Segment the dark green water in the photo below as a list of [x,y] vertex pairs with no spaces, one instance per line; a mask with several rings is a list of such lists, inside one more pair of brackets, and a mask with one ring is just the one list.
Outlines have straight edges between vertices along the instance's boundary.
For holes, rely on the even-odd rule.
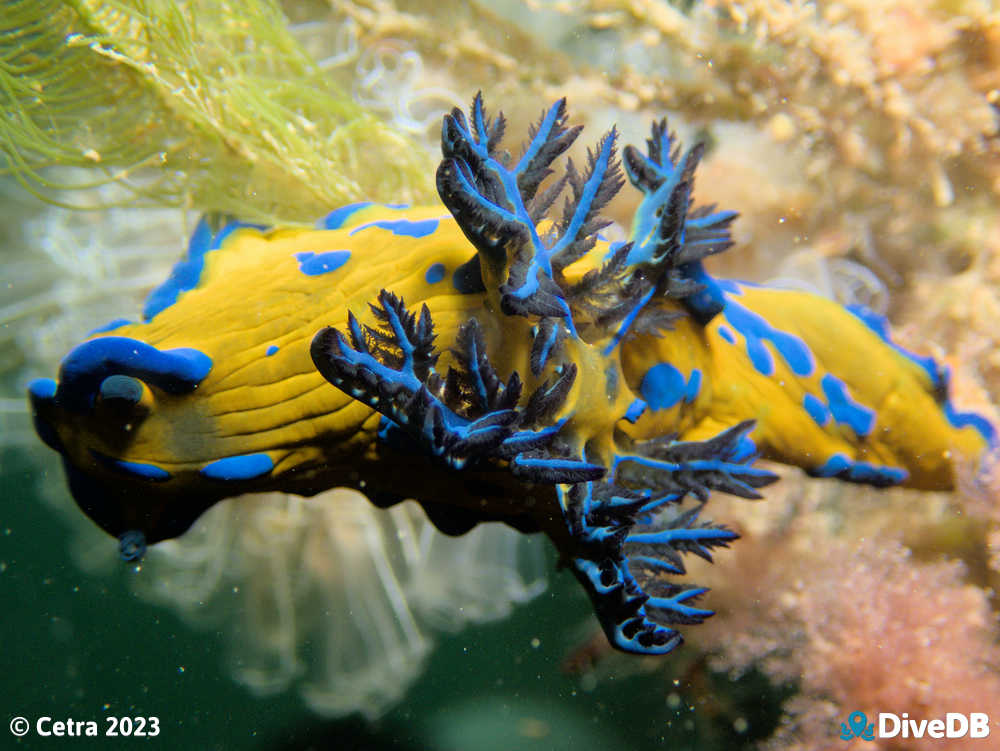
[[[0,529],[0,596],[3,602],[1,668],[4,678],[2,748],[149,747],[187,749],[484,749],[735,749],[771,732],[776,718],[777,696],[761,702],[763,683],[753,678],[736,683],[704,672],[689,653],[649,671],[613,656],[610,673],[595,683],[564,672],[560,666],[580,637],[579,626],[589,607],[568,574],[553,573],[551,590],[504,621],[441,637],[424,673],[399,706],[374,725],[353,717],[335,722],[312,715],[293,692],[258,699],[229,678],[222,663],[226,634],[192,630],[169,610],[143,602],[129,589],[130,570],[122,564],[111,576],[96,578],[79,572],[67,553],[69,526],[34,495],[35,471],[18,450],[0,453],[0,491],[3,513]],[[11,736],[8,725],[14,717],[95,720],[102,735],[109,716],[157,716],[161,730],[156,738],[39,738],[33,730],[21,740]],[[737,716],[750,720],[750,730],[742,735],[731,729]],[[60,471],[53,455],[49,471]],[[618,664],[629,674],[615,675]]]

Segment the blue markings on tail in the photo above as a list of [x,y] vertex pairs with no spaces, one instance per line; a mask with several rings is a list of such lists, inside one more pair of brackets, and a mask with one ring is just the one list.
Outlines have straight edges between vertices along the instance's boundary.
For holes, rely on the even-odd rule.
[[951,402],[947,401],[944,406],[945,415],[951,425],[959,429],[970,426],[977,430],[992,448],[997,446],[997,430],[988,419],[976,413],[970,412],[957,412]]
[[898,345],[891,339],[888,319],[861,305],[854,304],[845,306],[846,310],[854,315],[887,344],[899,353],[922,368],[930,380],[935,393],[939,393],[947,388],[947,377],[942,367],[930,356],[920,356]]
[[876,414],[874,410],[856,401],[850,394],[847,386],[842,380],[827,372],[821,379],[821,386],[828,402],[830,412],[837,423],[849,426],[860,439],[870,434],[874,427],[876,418]]
[[809,476],[825,478],[837,478],[844,481],[867,484],[879,487],[886,487],[900,484],[906,481],[908,473],[905,469],[894,467],[874,465],[863,461],[854,461],[839,453],[833,455],[821,466],[807,470]]
[[986,440],[991,447],[998,447],[997,429],[986,417],[974,412],[958,412],[949,399],[950,373],[948,368],[938,363],[933,357],[917,355],[897,344],[891,339],[888,319],[860,305],[850,305],[845,308],[854,315],[896,351],[920,367],[926,374],[930,381],[934,396],[942,406],[946,418],[952,426],[958,429],[971,426]]
[[830,411],[821,399],[810,393],[806,393],[803,397],[803,407],[817,425],[823,427],[828,423],[831,417]]
[[815,361],[811,351],[800,337],[776,328],[761,316],[729,298],[724,310],[724,316],[731,325],[744,336],[748,355],[755,368],[764,375],[772,375],[774,371],[774,363],[770,352],[764,345],[765,340],[770,342],[785,361],[793,373],[799,376],[809,376],[814,372]]

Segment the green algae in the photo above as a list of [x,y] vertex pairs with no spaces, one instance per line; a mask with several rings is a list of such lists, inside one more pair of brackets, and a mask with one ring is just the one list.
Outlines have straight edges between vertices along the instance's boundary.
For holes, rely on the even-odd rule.
[[0,32],[0,98],[8,115],[0,124],[0,169],[15,176],[26,189],[50,202],[63,203],[65,190],[114,183],[122,187],[121,204],[188,207],[203,211],[223,211],[266,223],[310,221],[336,205],[361,199],[418,201],[432,197],[433,160],[424,147],[360,105],[298,44],[278,4],[264,0],[254,0],[236,5],[218,0],[173,3],[162,0],[124,0],[107,2],[24,0],[6,5]]

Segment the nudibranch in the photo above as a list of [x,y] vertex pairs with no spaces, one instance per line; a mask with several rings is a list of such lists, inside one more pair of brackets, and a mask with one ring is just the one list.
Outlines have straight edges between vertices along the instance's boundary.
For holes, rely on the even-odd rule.
[[[728,249],[734,212],[693,206],[693,178],[704,147],[682,151],[664,122],[654,124],[645,151],[629,146],[617,157],[614,128],[599,141],[580,170],[569,160],[555,179],[552,167],[578,135],[561,100],[544,111],[517,160],[501,149],[504,116],[489,120],[477,95],[468,118],[457,108],[444,118],[437,186],[443,205],[421,207],[360,203],[332,211],[316,229],[266,228],[208,216],[199,221],[185,259],[148,299],[141,322],[115,321],[69,352],[57,380],[39,379],[28,388],[37,432],[62,457],[72,495],[85,513],[120,542],[124,557],[140,557],[146,544],[181,535],[205,509],[225,497],[271,489],[310,496],[333,486],[359,486],[377,506],[416,498],[439,529],[457,535],[484,521],[501,520],[523,531],[545,531],[587,592],[610,643],[630,653],[666,653],[682,641],[675,625],[698,623],[712,613],[697,602],[706,590],[683,581],[685,553],[706,558],[738,537],[734,531],[702,517],[713,490],[753,499],[777,476],[753,463],[758,456],[801,467],[812,475],[888,487],[951,488],[956,456],[978,457],[995,444],[994,426],[977,415],[956,412],[948,400],[948,371],[891,343],[883,319],[811,295],[716,279],[704,270],[704,258]],[[643,193],[628,242],[609,242],[600,213],[627,179]]]

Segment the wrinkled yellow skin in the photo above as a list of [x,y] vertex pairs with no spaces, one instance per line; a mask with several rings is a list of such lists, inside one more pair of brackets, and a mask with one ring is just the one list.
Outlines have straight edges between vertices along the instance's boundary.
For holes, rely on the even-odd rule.
[[[147,385],[141,405],[148,415],[133,422],[125,433],[111,429],[99,403],[89,415],[71,415],[54,406],[39,415],[54,427],[71,463],[106,487],[126,488],[121,501],[136,521],[167,512],[179,500],[202,509],[224,496],[263,489],[313,494],[332,486],[379,483],[454,503],[461,484],[440,485],[440,474],[419,471],[427,459],[408,466],[387,465],[375,435],[381,416],[323,380],[310,359],[310,341],[325,325],[343,329],[349,309],[365,323],[373,323],[368,306],[385,287],[403,298],[412,312],[427,304],[434,322],[443,373],[458,326],[475,315],[484,330],[490,356],[504,380],[516,369],[526,383],[526,395],[537,382],[528,371],[529,321],[494,311],[484,294],[460,294],[452,284],[452,273],[476,252],[443,206],[399,210],[375,206],[355,212],[340,230],[236,230],[215,250],[207,253],[199,283],[147,323],[124,326],[99,336],[130,337],[161,349],[195,348],[212,358],[211,372],[191,394],[172,395]],[[582,359],[571,399],[578,435],[598,437],[601,453],[614,450],[609,425],[638,440],[678,432],[680,439],[706,439],[748,417],[758,421],[751,437],[762,456],[809,469],[822,465],[832,454],[907,471],[906,485],[922,488],[950,488],[954,482],[954,452],[976,457],[987,444],[973,427],[953,428],[934,399],[931,378],[916,364],[891,348],[855,317],[833,302],[805,293],[744,287],[739,301],[778,328],[801,337],[812,352],[816,364],[811,376],[796,376],[769,343],[776,372],[763,376],[748,358],[738,331],[732,344],[720,335],[720,327],[732,328],[721,314],[704,327],[686,317],[661,338],[645,335],[624,340],[611,355],[625,382],[608,395],[605,372],[594,372],[582,342],[569,341],[562,360]],[[822,427],[801,407],[805,392],[823,398],[819,379],[830,371],[846,384],[854,400],[876,411],[875,429],[865,438],[831,419]],[[666,361],[687,376],[697,367],[703,375],[697,397],[665,409],[647,409],[633,425],[621,418],[630,403],[640,397],[643,377],[650,368]],[[220,458],[267,453],[275,468],[264,477],[228,485],[199,476],[199,469]],[[168,481],[152,484],[115,473],[94,461],[90,450],[128,462],[155,465],[170,473]],[[338,270],[313,276],[301,273],[295,253],[351,250],[351,258]],[[376,219],[440,220],[437,230],[424,237],[410,237],[372,226],[352,235],[351,230]],[[609,252],[602,242],[566,273],[574,277],[599,264]],[[431,285],[424,276],[431,264],[444,264],[444,279]]]
[[[647,411],[634,426],[642,436],[676,432],[685,440],[705,440],[745,418],[758,420],[751,436],[763,457],[807,469],[818,466],[834,453],[876,465],[905,468],[910,475],[903,484],[916,488],[943,490],[953,488],[955,455],[976,458],[986,449],[986,440],[973,427],[953,428],[934,398],[931,380],[920,366],[887,345],[862,322],[835,302],[804,292],[742,286],[741,302],[767,319],[774,327],[798,336],[807,343],[817,362],[814,375],[796,376],[781,357],[774,356],[775,374],[762,376],[746,356],[739,333],[733,345],[718,333],[728,324],[721,314],[704,327],[687,318],[678,322],[674,333],[659,339],[644,337],[625,346],[622,358],[627,381],[636,390],[643,374],[658,362],[669,361],[686,374],[696,367],[705,373],[698,397],[690,404],[681,403],[667,410]],[[875,427],[866,439],[859,439],[853,430],[832,420],[821,428],[800,405],[806,392],[822,398],[820,378],[830,372],[846,383],[855,400],[875,410]]]

